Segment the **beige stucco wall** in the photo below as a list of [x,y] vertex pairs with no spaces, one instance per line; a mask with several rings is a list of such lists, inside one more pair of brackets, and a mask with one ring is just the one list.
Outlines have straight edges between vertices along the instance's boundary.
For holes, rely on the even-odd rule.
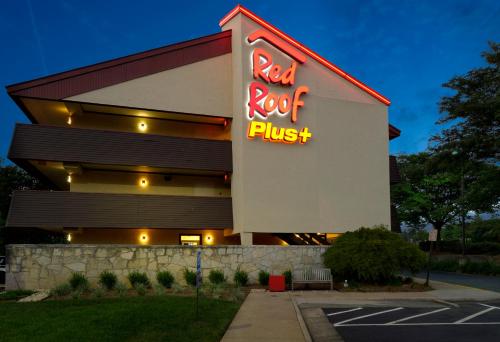
[[231,283],[235,271],[239,268],[248,272],[250,285],[257,283],[258,271],[263,270],[275,274],[280,274],[286,270],[323,267],[322,256],[327,247],[323,246],[217,246],[211,247],[163,246],[102,245],[8,245],[7,250],[7,261],[6,284],[8,291],[19,288],[30,289],[50,289],[68,280],[72,272],[82,272],[87,276],[93,286],[97,285],[98,277],[101,272],[108,271],[115,273],[120,281],[128,285],[127,275],[134,270],[146,273],[155,284],[157,271],[168,270],[173,273],[176,282],[184,285],[183,270],[187,268],[194,270],[196,266],[196,250],[202,250],[201,264],[203,277],[206,279],[211,269],[218,269],[223,271],[227,278]]
[[[70,191],[81,192],[144,194],[149,195],[205,196],[226,197],[231,197],[231,188],[224,185],[223,176],[216,177],[173,175],[169,181],[165,180],[164,175],[157,174],[102,171],[90,171],[86,170],[81,174],[76,174],[72,176],[72,181],[70,185]],[[147,187],[140,186],[140,182],[143,178],[147,180]]]
[[[250,61],[253,48],[245,42],[248,35],[260,27],[254,22],[239,14],[222,28],[232,30],[233,62],[233,108],[234,114],[232,127],[233,157],[232,195],[233,199],[234,232],[343,232],[377,224],[390,225],[389,181],[387,121],[387,107],[366,93],[332,72],[309,57],[304,65],[299,65],[296,76],[296,84],[291,88],[266,84],[273,92],[291,94],[297,86],[306,85],[311,89],[302,99],[305,104],[299,110],[298,123],[291,124],[290,114],[284,117],[272,116],[266,120],[279,127],[309,128],[314,138],[305,145],[289,145],[264,142],[259,138],[250,142],[246,137],[248,121],[247,117],[248,86],[253,79]],[[278,50],[266,43],[259,41],[252,46],[264,48],[273,55],[274,60],[283,66],[290,65],[290,59]]]
[[141,108],[181,112],[205,115],[232,117],[232,86],[231,53],[219,56],[158,73],[67,98],[67,100]]

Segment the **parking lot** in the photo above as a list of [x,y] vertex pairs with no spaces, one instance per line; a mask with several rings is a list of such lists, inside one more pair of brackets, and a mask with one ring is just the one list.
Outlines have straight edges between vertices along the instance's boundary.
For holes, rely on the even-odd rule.
[[451,341],[455,342],[466,341],[500,341],[500,302],[476,302],[472,303],[457,303],[457,306],[434,305],[408,306],[360,306],[325,308],[323,310],[327,318],[346,342],[357,341],[385,341],[402,340],[406,342],[419,341]]

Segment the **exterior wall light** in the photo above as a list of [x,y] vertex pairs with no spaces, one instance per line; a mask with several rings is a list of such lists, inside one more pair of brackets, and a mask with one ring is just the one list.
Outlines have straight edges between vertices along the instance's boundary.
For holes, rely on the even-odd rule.
[[139,243],[142,244],[147,244],[149,240],[149,237],[147,233],[141,233],[139,237]]
[[142,121],[138,123],[138,128],[141,132],[145,132],[146,131],[148,127],[146,123]]
[[71,183],[72,182],[72,178],[71,174],[68,174],[67,179],[67,183]]
[[139,184],[142,188],[146,188],[149,184],[148,179],[144,177],[139,180]]
[[72,119],[71,114],[69,117],[68,115],[67,124],[70,125],[72,124]]
[[214,243],[213,242],[214,240],[212,235],[211,234],[207,234],[205,237],[205,240],[206,244],[210,245]]
[[72,241],[72,237],[71,233],[68,233],[66,238],[68,242],[71,242]]

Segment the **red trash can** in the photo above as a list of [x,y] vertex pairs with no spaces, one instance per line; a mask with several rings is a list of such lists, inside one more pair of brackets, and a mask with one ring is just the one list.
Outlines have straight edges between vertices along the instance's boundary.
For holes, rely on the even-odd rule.
[[269,285],[268,290],[272,292],[283,292],[286,290],[285,277],[284,275],[270,275],[269,278]]

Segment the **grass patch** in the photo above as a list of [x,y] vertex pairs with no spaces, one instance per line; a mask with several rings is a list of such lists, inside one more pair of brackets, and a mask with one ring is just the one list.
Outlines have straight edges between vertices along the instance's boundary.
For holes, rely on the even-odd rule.
[[195,298],[176,296],[148,296],[142,297],[53,301],[30,303],[14,303],[6,302],[0,304],[0,328],[2,341],[30,341],[35,335],[38,341],[53,341],[57,340],[72,341],[125,341],[219,341],[239,308],[240,303],[204,298],[200,298],[200,319],[195,319]]

